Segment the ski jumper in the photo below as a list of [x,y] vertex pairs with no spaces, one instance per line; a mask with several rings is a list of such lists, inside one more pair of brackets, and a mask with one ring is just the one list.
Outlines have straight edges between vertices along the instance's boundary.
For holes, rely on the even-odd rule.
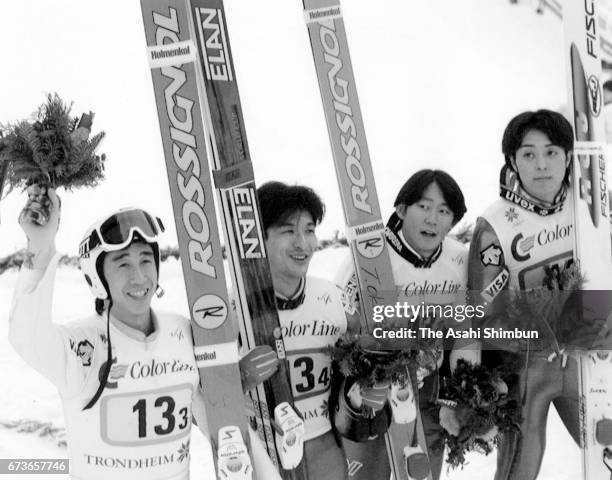
[[[430,258],[424,258],[408,245],[401,232],[401,219],[394,213],[388,222],[386,233],[394,279],[398,289],[398,303],[413,305],[461,305],[465,303],[468,251],[459,241],[446,237]],[[442,469],[444,448],[443,431],[438,420],[435,405],[437,399],[439,384],[437,370],[420,371],[425,377],[419,389],[419,407],[427,444],[429,460],[433,478],[438,480]],[[351,280],[341,282],[344,294],[343,299],[347,313],[351,314],[356,308],[356,281],[352,262],[346,262],[351,274],[343,272],[338,277]],[[469,327],[470,321],[458,323],[450,319],[428,317],[418,319],[419,327],[428,327],[433,330],[444,329],[450,326],[457,330]],[[442,366],[444,350],[450,349],[441,340],[428,344],[438,355],[438,367]],[[362,445],[371,450],[381,450],[385,448],[385,440],[381,437]],[[362,479],[373,472],[367,472],[365,464]],[[359,450],[365,449],[354,442],[350,442]],[[377,464],[376,468],[380,471],[383,467]],[[381,458],[382,453],[374,457]]]
[[329,404],[332,370],[332,362],[329,350],[346,331],[347,323],[337,288],[334,284],[323,279],[308,276],[301,283],[300,290],[290,299],[284,298],[276,292],[279,318],[288,361],[290,366],[290,375],[295,406],[305,421],[305,453],[310,477],[315,478],[341,479],[346,477],[344,454],[338,446],[333,435],[329,412]]
[[[469,290],[479,297],[476,302],[489,304],[486,317],[482,320],[484,326],[512,328],[507,312],[511,290],[546,289],[551,279],[573,263],[573,226],[570,208],[563,204],[563,196],[553,205],[541,205],[521,189],[508,168],[502,169],[502,198],[494,202],[477,221],[470,250],[469,267]],[[514,375],[506,379],[511,393],[521,402],[523,419],[519,430],[504,435],[498,450],[496,480],[536,480],[544,452],[548,409],[552,401],[569,432],[577,443],[579,438],[578,365],[571,351],[565,349],[555,334],[555,325],[543,325],[542,334],[547,337],[530,347],[529,339],[521,349],[516,341],[504,341],[507,352],[498,351],[501,343],[496,345],[497,351],[487,351],[483,356],[483,363],[493,366],[512,360]]]
[[[395,282],[400,290],[398,299],[399,303],[434,305],[461,305],[465,303],[468,250],[464,245],[453,239],[446,237],[432,258],[427,262],[412,260],[412,256],[401,256],[394,248],[389,249]],[[427,444],[429,460],[433,479],[437,480],[440,476],[443,462],[444,445],[443,430],[438,421],[438,416],[431,407],[435,404],[438,394],[438,372],[428,371],[419,392],[419,407]],[[434,330],[444,330],[449,326],[457,330],[469,326],[469,321],[457,323],[451,319],[430,318],[419,318],[420,327],[428,327]],[[442,352],[449,349],[440,339],[435,347],[439,353],[439,367],[442,362]],[[400,232],[398,237],[406,249],[410,249]]]
[[107,357],[106,318],[96,315],[65,325],[54,325],[51,320],[53,285],[59,254],[44,271],[22,269],[15,290],[10,317],[9,341],[25,361],[54,384],[60,392],[65,419],[72,478],[91,480],[151,479],[176,480],[189,478],[189,446],[192,412],[192,399],[198,383],[198,373],[195,363],[191,330],[188,320],[178,315],[152,312],[154,332],[147,336],[110,316],[110,329],[113,363],[106,386],[98,402],[89,410],[82,410],[97,390]]

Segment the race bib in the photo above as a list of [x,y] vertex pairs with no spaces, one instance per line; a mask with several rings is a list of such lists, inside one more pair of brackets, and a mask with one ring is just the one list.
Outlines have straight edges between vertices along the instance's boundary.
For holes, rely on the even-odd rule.
[[298,400],[311,397],[327,391],[330,387],[331,379],[331,359],[328,351],[320,349],[304,349],[306,350],[292,351],[289,355],[289,360],[291,368],[291,374],[292,386],[294,399]]
[[566,252],[533,264],[525,268],[521,269],[518,273],[519,288],[523,290],[532,288],[545,287],[551,288],[546,281],[553,281],[556,279],[560,279],[562,272],[573,264],[573,259],[572,252]]
[[192,384],[182,384],[163,389],[156,389],[147,391],[103,396],[100,406],[100,420],[101,436],[104,442],[117,446],[137,446],[157,444],[175,440],[188,434],[190,430],[191,416]]

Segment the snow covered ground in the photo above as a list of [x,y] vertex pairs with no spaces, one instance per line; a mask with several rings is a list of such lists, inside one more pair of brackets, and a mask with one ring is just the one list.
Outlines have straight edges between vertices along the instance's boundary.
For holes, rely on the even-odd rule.
[[[7,341],[8,315],[10,300],[18,272],[8,272],[0,276],[0,458],[67,458],[67,449],[62,444],[62,431],[64,424],[59,398],[53,386],[24,363],[14,352]],[[549,419],[547,448],[543,466],[539,478],[543,480],[574,480],[580,477],[580,454],[552,408]],[[93,300],[79,271],[72,268],[59,268],[56,281],[54,311],[55,322],[63,322],[91,314],[93,307]],[[157,308],[186,313],[186,299],[180,265],[177,261],[172,260],[161,264],[161,282],[167,294],[155,302]],[[192,479],[214,479],[214,473],[209,443],[195,427],[192,436],[191,457]],[[488,480],[493,478],[495,463],[494,454],[487,457],[472,455],[467,466],[463,469],[444,473],[443,480]],[[318,276],[331,277],[347,249],[328,249],[316,254],[310,272]],[[40,480],[41,476],[19,475],[16,479],[25,480],[29,478]],[[54,475],[57,480],[68,476]]]

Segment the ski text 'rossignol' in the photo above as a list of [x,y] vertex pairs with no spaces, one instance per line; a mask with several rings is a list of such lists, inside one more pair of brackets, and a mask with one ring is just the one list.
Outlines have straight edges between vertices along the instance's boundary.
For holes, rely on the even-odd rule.
[[343,65],[340,56],[340,46],[335,30],[334,20],[320,22],[320,39],[325,52],[324,56],[325,62],[331,66],[327,76],[332,94],[334,98],[334,108],[336,112],[336,122],[343,135],[340,136],[340,142],[343,150],[346,154],[345,169],[351,184],[351,195],[354,206],[362,211],[372,215],[372,208],[368,201],[369,192],[366,186],[366,176],[361,163],[361,149],[356,139],[357,129],[352,116],[353,112],[349,104],[349,84],[347,80],[338,76]]
[[[193,133],[193,116],[192,111],[195,101],[182,96],[179,92],[187,80],[187,74],[177,66],[167,66],[161,68],[161,74],[172,81],[164,91],[166,110],[171,127],[170,136],[173,142],[172,147],[173,159],[178,167],[188,178],[179,172],[176,179],[178,189],[185,200],[182,206],[182,222],[190,239],[188,245],[190,266],[196,271],[210,277],[216,278],[216,271],[214,266],[209,263],[213,253],[210,238],[209,222],[204,211],[204,207],[206,199],[199,178],[201,167],[196,148],[196,142]],[[176,9],[169,8],[169,18],[155,12],[153,18],[156,27],[155,37],[158,45],[163,45],[165,39],[175,43],[179,41],[178,35],[179,30]]]

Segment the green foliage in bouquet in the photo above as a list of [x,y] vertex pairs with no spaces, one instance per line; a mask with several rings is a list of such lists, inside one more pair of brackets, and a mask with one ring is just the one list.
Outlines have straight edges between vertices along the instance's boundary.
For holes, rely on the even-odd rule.
[[55,188],[63,187],[69,190],[80,187],[95,187],[103,177],[105,154],[97,155],[95,152],[106,133],[100,132],[88,139],[93,113],[86,114],[80,119],[70,116],[71,106],[64,103],[57,94],[49,94],[45,103],[39,107],[31,120],[25,120],[12,124],[0,125],[0,170],[8,165],[7,179],[8,191],[17,188],[25,188],[33,184],[37,184]]
[[[460,359],[452,375],[441,379],[439,421],[444,428],[443,433],[448,452],[447,462],[454,468],[465,464],[465,455],[470,451],[478,451],[488,455],[497,444],[501,434],[510,430],[519,428],[520,420],[520,410],[517,400],[509,396],[507,386],[502,380],[500,371],[471,363]],[[437,406],[432,406],[433,411],[437,412]]]
[[573,262],[563,268],[554,268],[548,269],[541,287],[524,290],[509,290],[511,297],[506,313],[506,323],[508,328],[518,328],[522,330],[535,330],[539,332],[539,340],[531,343],[529,348],[539,350],[559,350],[564,338],[569,338],[573,329],[574,335],[583,315],[575,309],[571,311],[571,306],[577,302],[569,300],[573,297],[579,301],[580,296],[574,295],[583,288],[585,280],[577,263]]
[[341,373],[346,377],[352,377],[361,387],[371,387],[376,383],[388,381],[405,386],[409,380],[409,367],[436,368],[436,358],[434,353],[424,350],[403,350],[379,351],[374,348],[376,343],[374,339],[367,335],[355,335],[347,334],[340,338],[332,350],[332,358],[337,364]]

